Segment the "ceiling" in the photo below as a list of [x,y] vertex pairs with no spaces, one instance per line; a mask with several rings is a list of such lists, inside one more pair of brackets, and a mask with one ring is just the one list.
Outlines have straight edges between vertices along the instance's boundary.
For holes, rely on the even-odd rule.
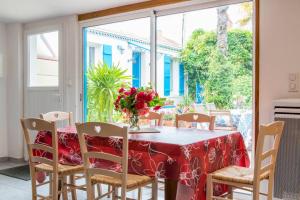
[[0,0],[1,4],[0,9],[0,22],[8,23],[17,22],[27,22],[39,20],[49,18],[77,14],[100,10],[123,5],[146,1],[147,0]]

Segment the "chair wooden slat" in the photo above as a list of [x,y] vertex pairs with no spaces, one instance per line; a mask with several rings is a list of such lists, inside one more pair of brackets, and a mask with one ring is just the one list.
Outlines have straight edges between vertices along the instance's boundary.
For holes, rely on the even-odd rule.
[[76,125],[77,129],[77,132],[91,136],[112,137],[116,136],[117,137],[124,137],[125,135],[124,130],[127,128],[114,124],[104,123],[92,122],[88,122],[86,123],[81,124],[77,123]]
[[47,146],[43,144],[30,144],[31,148],[37,150],[42,150],[50,153],[54,153],[54,149],[51,147]]
[[85,159],[95,158],[102,159],[114,162],[120,164],[122,163],[122,158],[118,156],[109,154],[108,153],[100,152],[87,152],[83,155],[86,157]]
[[37,163],[41,163],[46,164],[52,166],[54,165],[54,162],[52,160],[42,157],[33,156],[31,159],[32,162]]
[[274,170],[274,164],[269,164],[265,166],[259,170],[259,174],[263,174],[267,172],[269,172],[273,170]]
[[266,152],[265,152],[261,155],[261,159],[264,160],[267,158],[269,158],[269,157],[274,155],[276,152],[276,151],[277,150],[274,149],[270,150]]
[[54,122],[68,120],[68,124],[71,125],[72,125],[73,116],[72,112],[53,111],[52,112],[44,113],[45,114],[41,113],[40,116],[40,118],[45,120],[47,121]]
[[118,179],[121,179],[122,177],[122,173],[114,172],[116,171],[109,170],[98,168],[91,168],[87,169],[87,171],[88,172],[90,176],[97,174],[99,174],[111,177]]
[[149,113],[143,116],[140,116],[139,119],[142,120],[155,120],[156,125],[161,126],[162,126],[163,118],[163,114],[161,113],[159,113],[151,111]]
[[212,116],[200,113],[185,113],[180,115],[176,114],[176,127],[179,128],[179,121],[191,122],[204,123],[209,123],[209,130],[214,130],[215,118],[215,116]]

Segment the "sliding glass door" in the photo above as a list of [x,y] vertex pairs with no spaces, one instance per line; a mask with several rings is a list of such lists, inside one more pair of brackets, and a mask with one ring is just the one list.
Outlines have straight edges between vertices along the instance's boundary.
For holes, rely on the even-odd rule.
[[[252,146],[253,92],[253,61],[252,6],[252,2],[241,3],[206,9],[185,8],[186,12],[180,11],[176,12],[172,11],[153,12],[156,14],[145,13],[143,18],[94,26],[85,27],[83,32],[84,78],[84,120],[89,121],[100,120],[117,121],[122,118],[116,112],[108,119],[100,116],[110,108],[111,104],[102,105],[102,98],[108,98],[107,94],[99,92],[99,88],[104,88],[102,79],[115,80],[112,76],[105,75],[105,71],[98,70],[99,66],[107,69],[107,73],[112,74],[112,68],[120,68],[124,74],[123,79],[117,78],[124,86],[133,87],[140,87],[152,84],[160,95],[168,99],[162,110],[165,114],[164,125],[173,125],[174,118],[176,113],[195,112],[201,112],[217,116],[216,127],[220,129],[241,131],[250,150]],[[108,89],[116,92],[120,84],[116,83]],[[108,106],[103,111],[102,106]]]

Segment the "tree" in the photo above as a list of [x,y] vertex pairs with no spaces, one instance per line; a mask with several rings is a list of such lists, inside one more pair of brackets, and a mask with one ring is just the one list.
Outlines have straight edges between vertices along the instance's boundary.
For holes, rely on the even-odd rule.
[[217,45],[220,52],[225,56],[227,56],[228,51],[227,36],[227,27],[229,19],[227,12],[229,6],[223,6],[218,8],[217,9],[217,14],[218,18],[217,23]]
[[214,32],[206,32],[201,29],[194,31],[187,43],[181,54],[181,61],[184,63],[185,71],[188,77],[187,82],[189,96],[193,99],[195,99],[195,87],[198,81],[204,88],[204,100],[207,102],[213,102],[220,108],[231,108],[235,102],[235,98],[239,98],[242,96],[246,102],[245,106],[251,105],[252,95],[252,33],[245,30],[232,30],[228,31],[227,45],[228,44],[227,56],[224,56],[219,50],[217,46],[217,34]]
[[243,13],[245,13],[242,19],[239,20],[240,27],[241,26],[245,26],[251,21],[253,14],[253,3],[251,2],[245,2],[241,4],[241,8],[243,11]]
[[202,86],[207,79],[208,73],[208,67],[210,62],[210,58],[211,52],[215,50],[217,42],[216,34],[213,32],[206,32],[202,29],[198,29],[193,32],[191,37],[187,43],[186,46],[181,53],[181,60],[184,64],[185,71],[188,77],[187,83],[188,87],[189,93],[192,99],[195,99],[196,87],[196,83],[199,82]]

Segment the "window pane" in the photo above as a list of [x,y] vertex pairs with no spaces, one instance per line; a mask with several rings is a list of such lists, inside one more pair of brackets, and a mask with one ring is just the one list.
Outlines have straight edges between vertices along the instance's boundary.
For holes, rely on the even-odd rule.
[[163,109],[165,113],[165,123],[175,120],[175,113],[196,112],[201,112],[216,115],[216,127],[222,129],[236,129],[242,133],[249,148],[251,148],[252,136],[252,78],[253,74],[252,67],[253,46],[252,35],[252,2],[245,2],[247,3],[234,4],[226,6],[169,15],[157,17],[157,89],[160,95],[164,96],[168,99],[167,104]]
[[[132,20],[98,26],[90,27],[84,29],[84,45],[85,55],[87,59],[93,57],[89,54],[94,54],[95,67],[91,62],[86,62],[85,70],[86,80],[84,84],[86,89],[85,94],[85,100],[84,104],[85,116],[86,121],[101,121],[114,120],[115,116],[108,116],[105,112],[113,107],[110,103],[106,104],[100,104],[102,98],[111,98],[112,102],[117,98],[115,94],[121,86],[119,83],[122,83],[125,87],[127,82],[127,88],[132,86],[136,87],[147,86],[150,82],[150,18],[142,18],[140,19]],[[116,66],[124,71],[124,75],[129,77],[125,80],[117,74],[115,76],[112,72]],[[101,73],[93,73],[99,68],[108,67],[109,74]],[[96,91],[98,87],[106,88],[106,90],[102,92]],[[107,117],[112,118],[114,119],[107,119]],[[112,85],[108,80],[112,81]],[[92,52],[90,47],[93,47]],[[109,90],[110,92],[106,94]]]
[[33,35],[29,36],[29,87],[49,87],[58,86],[59,82],[58,80],[59,70],[59,48],[58,40],[59,34],[58,30],[53,32],[45,33]]

